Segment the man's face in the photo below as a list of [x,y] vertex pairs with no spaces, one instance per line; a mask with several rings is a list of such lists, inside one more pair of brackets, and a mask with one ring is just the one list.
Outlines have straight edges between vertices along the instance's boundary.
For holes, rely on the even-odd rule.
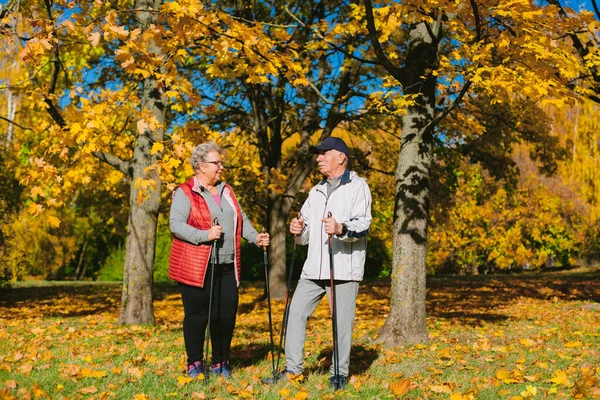
[[319,152],[316,161],[317,159],[318,166],[321,173],[329,178],[341,175],[344,169],[343,164],[344,158],[345,156],[343,152],[333,149],[322,152]]

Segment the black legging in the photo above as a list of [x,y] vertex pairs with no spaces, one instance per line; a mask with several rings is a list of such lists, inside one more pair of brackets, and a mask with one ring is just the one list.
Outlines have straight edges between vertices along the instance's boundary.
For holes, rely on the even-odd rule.
[[[238,293],[234,270],[234,264],[215,265],[215,273],[210,331],[212,354],[212,365],[228,360],[232,337],[235,325],[238,302]],[[205,279],[204,287],[202,288],[179,283],[184,309],[184,317],[183,328],[185,345],[188,359],[188,365],[198,361],[203,361],[203,353],[205,341],[205,333],[208,320],[208,311],[210,287],[211,265],[209,264]]]

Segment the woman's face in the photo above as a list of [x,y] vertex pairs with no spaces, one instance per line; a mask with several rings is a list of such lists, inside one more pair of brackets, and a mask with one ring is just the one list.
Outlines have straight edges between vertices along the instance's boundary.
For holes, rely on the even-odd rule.
[[212,151],[207,154],[206,161],[202,162],[203,166],[203,171],[205,176],[210,182],[214,183],[218,182],[221,178],[221,174],[224,167],[222,162],[222,158],[220,152]]

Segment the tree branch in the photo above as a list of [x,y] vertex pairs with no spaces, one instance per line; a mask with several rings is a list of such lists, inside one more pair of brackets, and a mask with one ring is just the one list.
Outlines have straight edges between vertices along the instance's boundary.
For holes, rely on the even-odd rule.
[[2,116],[0,116],[0,119],[5,121],[23,130],[32,130],[32,128],[29,128],[22,126],[15,122],[9,119]]
[[333,49],[343,54],[347,57],[353,60],[358,61],[365,64],[374,65],[380,65],[380,62],[376,60],[371,60],[365,59],[358,57],[335,44],[331,42],[315,29],[306,26],[306,24],[302,21],[286,7],[285,10],[289,15],[301,25],[306,28],[311,29],[313,33],[326,43]]
[[600,19],[600,10],[597,4],[596,0],[591,0],[592,5],[594,9],[596,16],[597,19]]
[[109,165],[115,168],[127,176],[131,175],[129,170],[130,168],[130,163],[122,160],[115,156],[105,152],[92,152],[92,155]]
[[402,76],[403,72],[402,68],[395,66],[387,57],[379,41],[375,25],[372,4],[370,0],[363,0],[365,7],[365,13],[370,40],[378,60],[387,71],[396,79],[400,82],[403,82]]

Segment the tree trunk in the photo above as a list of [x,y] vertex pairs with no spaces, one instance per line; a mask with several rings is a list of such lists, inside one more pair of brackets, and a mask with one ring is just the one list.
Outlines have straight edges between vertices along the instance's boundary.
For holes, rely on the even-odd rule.
[[396,193],[393,231],[393,264],[391,288],[391,306],[390,313],[380,332],[378,341],[393,348],[407,343],[421,343],[429,341],[426,325],[426,269],[427,233],[433,141],[433,122],[435,111],[435,95],[436,79],[428,70],[434,70],[437,62],[437,42],[430,33],[439,32],[439,27],[426,26],[422,22],[411,31],[407,65],[399,77],[406,94],[417,94],[416,104],[410,107],[402,120],[401,148],[395,176],[396,184]]
[[391,347],[399,346],[407,343],[417,343],[428,342],[426,323],[425,297],[426,293],[426,256],[427,224],[431,154],[430,147],[422,141],[422,134],[416,126],[423,117],[413,110],[404,117],[405,123],[402,134],[402,145],[395,177],[396,181],[396,194],[393,242],[393,265],[391,287],[391,306],[390,313],[377,340]]
[[85,237],[81,252],[79,258],[77,267],[74,274],[74,278],[75,280],[79,280],[83,279],[84,273],[82,273],[82,267],[84,263],[84,259],[88,244],[88,240],[87,237]]
[[[149,199],[144,199],[140,205],[137,200],[139,188],[135,187],[136,178],[145,175],[141,165],[136,165],[134,173],[134,178],[131,184],[130,209],[127,232],[125,260],[120,317],[119,315],[119,324],[155,324],[152,299],[153,271],[158,213],[160,202],[160,183],[157,179],[157,188],[150,190]],[[140,146],[136,145],[136,153],[141,153]]]
[[[155,168],[148,168],[159,161],[162,153],[151,154],[152,144],[163,140],[167,100],[163,95],[156,78],[152,76],[143,81],[141,104],[142,115],[150,113],[161,125],[153,130],[147,129],[137,135],[133,155],[130,164],[130,209],[127,232],[123,285],[119,324],[155,324],[152,300],[152,289],[157,223],[160,205],[161,183]],[[138,0],[136,3],[137,15],[139,26],[144,30],[152,21],[152,16],[147,10],[160,8],[161,0]],[[160,53],[160,49],[152,44],[147,47],[149,52]],[[145,188],[141,188],[139,184],[143,179],[152,182]]]

